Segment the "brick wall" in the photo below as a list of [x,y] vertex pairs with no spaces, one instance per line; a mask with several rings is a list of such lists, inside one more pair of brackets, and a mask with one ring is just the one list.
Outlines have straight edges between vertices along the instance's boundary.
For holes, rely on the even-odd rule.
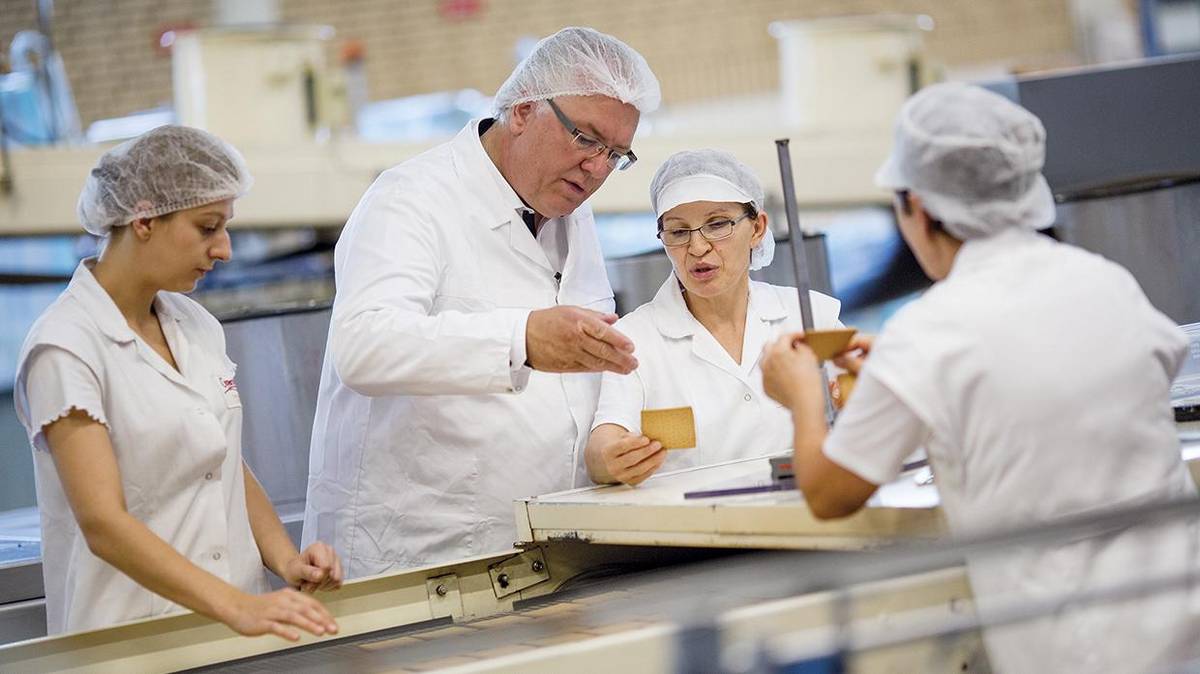
[[[766,31],[770,20],[881,12],[928,13],[938,23],[928,42],[935,57],[952,66],[1005,59],[1024,65],[1059,62],[1075,47],[1068,0],[697,0],[633,0],[626,2],[565,3],[560,0],[478,0],[481,10],[470,19],[445,19],[438,0],[279,0],[286,21],[329,24],[337,28],[338,38],[357,38],[365,42],[370,98],[377,99],[469,86],[491,94],[513,68],[513,45],[520,36],[543,36],[565,25],[589,25],[617,35],[642,52],[661,79],[666,102],[696,100],[719,90],[725,93],[757,92],[777,87],[776,44]],[[171,102],[169,57],[156,51],[155,40],[163,29],[178,24],[210,25],[213,15],[211,0],[60,0],[55,3],[55,37],[64,59],[84,123]],[[33,0],[0,0],[0,48],[6,50],[15,31],[34,26]]]
[[[210,2],[194,0],[61,0],[55,3],[54,40],[63,58],[84,125],[98,119],[122,115],[138,110],[171,103],[171,76],[169,54],[156,52],[155,40],[164,27],[189,22],[202,26],[210,23]],[[19,30],[36,27],[32,0],[0,0],[0,48],[7,52],[12,35]]]

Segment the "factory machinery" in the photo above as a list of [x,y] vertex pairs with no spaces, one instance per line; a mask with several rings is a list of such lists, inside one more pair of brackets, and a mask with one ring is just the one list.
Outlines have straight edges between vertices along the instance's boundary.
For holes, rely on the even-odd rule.
[[[0,645],[0,672],[307,671],[382,672],[435,671],[474,672],[774,672],[778,671],[933,672],[990,671],[963,562],[967,555],[1002,554],[1019,544],[1055,541],[1197,515],[1194,504],[1161,504],[972,540],[949,540],[929,468],[917,464],[880,490],[861,512],[845,520],[819,522],[767,456],[653,476],[639,487],[595,486],[515,502],[516,540],[513,550],[350,581],[339,591],[321,595],[342,628],[337,637],[305,638],[297,645],[274,637],[246,638],[194,613],[154,618],[95,631]],[[1059,129],[1049,111],[1068,109],[1065,83],[1093,93],[1115,91],[1136,102],[1135,88],[1194,79],[1200,59],[1180,60],[1021,82],[1019,98]],[[1134,587],[1099,588],[1093,597],[1068,597],[1046,605],[1015,604],[987,614],[990,622],[1018,621],[1075,606],[1155,591],[1173,591],[1194,580],[1185,573],[1179,578],[1138,579]],[[1193,250],[1191,225],[1196,182],[1180,178],[1157,192],[1131,192],[1139,205],[1150,194],[1182,217],[1146,217],[1162,226],[1163,250]],[[1059,134],[1049,137],[1073,142],[1052,146],[1046,173],[1055,185],[1092,185],[1097,177],[1076,170],[1103,164],[1070,156],[1069,148],[1095,152],[1097,145]],[[253,340],[280,352],[320,354],[327,314],[294,315],[258,329],[279,329],[287,321],[310,320],[309,339],[289,331],[289,340]],[[1195,305],[1166,306],[1168,299],[1189,296],[1191,264],[1158,290],[1148,282],[1147,293],[1179,323],[1196,322]],[[285,464],[265,481],[280,511],[302,503],[303,469]],[[68,214],[27,210],[0,216],[4,232],[52,231]],[[303,373],[279,367],[290,379],[272,393],[295,416],[313,406],[278,395],[278,391],[316,392]],[[1193,170],[1194,154],[1175,163],[1169,147],[1148,154],[1171,161],[1127,167],[1126,174]],[[14,176],[28,191],[62,194],[33,160]],[[1182,418],[1183,451],[1194,473],[1200,464],[1200,434]],[[1062,216],[1071,241],[1093,231],[1083,205]],[[805,167],[823,166],[810,138],[800,147]],[[37,155],[44,168],[74,160],[63,152]],[[259,225],[269,209],[255,209],[248,196],[244,217]],[[348,183],[337,192],[350,204],[362,186]],[[263,447],[305,446],[301,439],[263,443]],[[1077,197],[1078,204],[1115,197],[1107,193]],[[249,378],[255,360],[234,354]],[[1162,129],[1142,119],[1128,131]],[[269,201],[272,183],[265,179],[257,192]],[[320,363],[318,358],[284,358],[285,363]],[[311,429],[310,416],[287,426]],[[1194,87],[1171,100],[1191,101]],[[1181,92],[1178,87],[1156,87],[1155,91]],[[1119,87],[1098,86],[1123,77]],[[1138,273],[1137,259],[1124,262]]]
[[[834,523],[815,522],[796,491],[777,489],[767,459],[761,458],[655,476],[640,487],[593,487],[516,502],[518,545],[512,551],[349,582],[340,590],[322,596],[343,630],[336,638],[306,638],[298,647],[275,637],[243,638],[222,625],[193,614],[164,617],[86,633],[33,640],[0,648],[0,671],[166,671],[213,668],[223,671],[429,671],[458,665],[469,671],[540,671],[585,670],[668,671],[679,664],[678,642],[684,633],[695,628],[696,652],[683,660],[720,651],[716,639],[762,638],[795,629],[824,628],[838,611],[858,620],[879,621],[901,609],[921,609],[953,616],[971,612],[971,595],[960,567],[864,589],[848,600],[827,594],[789,596],[796,588],[784,579],[774,588],[728,573],[765,550],[808,551],[796,557],[798,571],[843,556],[836,551],[873,549],[899,537],[935,539],[944,531],[934,489],[907,475],[888,487],[860,515]],[[949,640],[904,646],[904,660],[919,669],[955,670],[985,662],[977,635],[966,632]],[[710,603],[712,624],[684,625],[676,622],[684,606]],[[734,486],[759,492],[723,497],[688,498],[684,495]],[[662,592],[688,579],[678,594]]]
[[[1156,505],[970,541],[948,541],[928,467],[915,467],[881,489],[862,512],[841,521],[815,521],[799,494],[761,457],[654,476],[638,488],[618,486],[589,487],[515,502],[518,541],[511,551],[352,581],[340,590],[321,596],[342,627],[340,635],[291,643],[275,637],[242,638],[223,625],[191,613],[161,617],[90,632],[38,639],[0,647],[0,672],[147,672],[152,671],[319,672],[802,671],[788,667],[844,665],[854,672],[911,671],[936,672],[990,671],[962,561],[967,554],[1001,554],[1015,545],[1100,534],[1119,526],[1147,526],[1176,517],[1196,517],[1194,503]],[[1014,605],[1003,615],[1014,621],[1061,609],[1066,602],[1109,601],[1132,593],[1172,590],[1193,579],[1140,579],[1137,588],[1106,588],[1098,597],[1072,597],[1048,606]],[[1184,445],[1188,457],[1200,455],[1199,441]]]

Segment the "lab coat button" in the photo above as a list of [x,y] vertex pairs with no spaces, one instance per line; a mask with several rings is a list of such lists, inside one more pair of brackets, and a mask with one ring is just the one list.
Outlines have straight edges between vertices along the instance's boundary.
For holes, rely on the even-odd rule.
[[213,553],[212,558],[215,561],[219,561],[221,558],[221,554],[220,552],[217,552]]
[[204,476],[205,480],[210,480],[213,478],[213,474],[211,472],[207,472]]
[[752,398],[751,394],[746,393],[744,397],[744,400],[748,402],[752,400]]

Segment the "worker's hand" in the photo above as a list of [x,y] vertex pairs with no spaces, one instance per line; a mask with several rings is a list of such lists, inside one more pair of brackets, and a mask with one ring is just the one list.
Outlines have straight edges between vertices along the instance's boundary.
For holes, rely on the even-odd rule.
[[842,392],[838,380],[835,378],[830,378],[827,383],[829,393],[832,401],[836,409],[840,409],[843,403],[842,400]]
[[853,337],[843,352],[833,358],[833,362],[839,367],[857,376],[869,355],[872,348],[875,336],[859,333]]
[[530,312],[526,329],[526,342],[528,363],[533,369],[546,372],[597,372],[608,371],[620,374],[629,374],[639,365],[633,356],[634,346],[630,340],[611,326],[618,319],[615,315],[601,313],[573,306],[558,306]]
[[601,458],[608,474],[621,483],[636,486],[648,478],[661,467],[667,455],[667,450],[657,441],[652,441],[642,435],[625,432],[608,444],[601,448]]
[[310,593],[320,590],[334,590],[342,587],[343,573],[340,561],[332,548],[325,543],[315,542],[285,564],[283,571],[283,580],[291,587]]
[[787,408],[792,409],[813,395],[823,401],[824,392],[823,379],[819,361],[813,351],[803,342],[804,332],[785,334],[764,348],[761,365],[764,393]]
[[257,636],[267,634],[274,634],[290,641],[296,641],[300,638],[299,628],[316,636],[337,634],[338,627],[332,616],[324,606],[314,598],[287,587],[282,590],[261,595],[253,595],[239,592],[221,614],[221,621],[243,636]]

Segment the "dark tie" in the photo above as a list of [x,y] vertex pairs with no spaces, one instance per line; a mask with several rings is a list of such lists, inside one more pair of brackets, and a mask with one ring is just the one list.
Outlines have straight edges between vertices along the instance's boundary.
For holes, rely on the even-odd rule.
[[526,209],[521,211],[521,216],[531,234],[536,238],[535,217],[535,213],[531,210]]

